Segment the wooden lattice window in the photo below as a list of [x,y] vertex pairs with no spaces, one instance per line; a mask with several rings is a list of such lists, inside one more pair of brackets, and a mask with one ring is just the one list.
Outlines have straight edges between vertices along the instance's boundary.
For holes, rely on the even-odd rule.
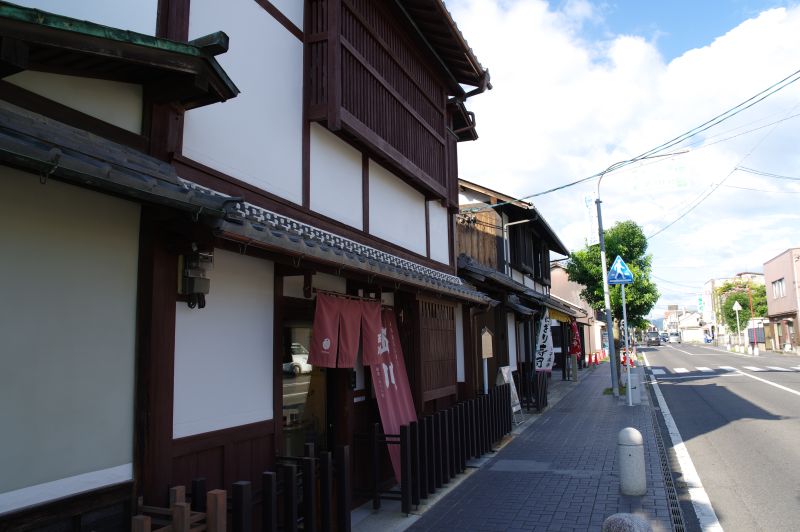
[[435,300],[421,299],[419,303],[420,329],[420,343],[422,398],[425,402],[447,396],[456,394],[456,368],[455,305],[445,302]]

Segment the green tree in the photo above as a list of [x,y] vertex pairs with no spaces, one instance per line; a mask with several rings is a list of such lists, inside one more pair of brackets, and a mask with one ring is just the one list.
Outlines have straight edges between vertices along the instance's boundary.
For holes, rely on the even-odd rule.
[[742,331],[746,330],[748,321],[751,317],[750,300],[752,296],[753,312],[754,317],[763,317],[767,315],[766,286],[745,281],[735,280],[725,283],[716,289],[716,294],[721,302],[721,316],[729,330],[733,332],[737,331],[737,324],[736,313],[732,308],[737,300],[743,309],[739,311],[739,324]]
[[[647,253],[647,240],[640,226],[632,221],[623,221],[604,231],[609,266],[617,255],[621,256],[634,275],[634,283],[626,286],[626,306],[628,322],[631,326],[639,327],[645,324],[645,317],[654,306],[660,295],[655,284],[650,279],[652,256]],[[592,245],[572,253],[567,265],[567,272],[570,280],[584,286],[581,295],[593,308],[599,310],[604,309],[603,279],[599,245]],[[622,321],[622,299],[620,286],[612,286],[610,290],[612,316],[618,321]]]

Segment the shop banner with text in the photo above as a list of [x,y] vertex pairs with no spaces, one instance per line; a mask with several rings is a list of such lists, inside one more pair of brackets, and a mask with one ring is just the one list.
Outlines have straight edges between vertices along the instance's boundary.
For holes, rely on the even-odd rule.
[[546,309],[541,321],[540,326],[534,361],[535,370],[539,372],[551,372],[554,361],[554,355],[551,324],[551,320],[549,314],[549,310]]
[[[381,314],[382,325],[380,333],[380,345],[378,351],[377,360],[370,364],[373,386],[378,405],[383,428],[385,434],[400,434],[400,425],[406,425],[417,419],[408,379],[394,311],[390,309],[382,309]],[[399,482],[401,478],[400,451],[399,445],[389,445],[388,449],[396,478]]]

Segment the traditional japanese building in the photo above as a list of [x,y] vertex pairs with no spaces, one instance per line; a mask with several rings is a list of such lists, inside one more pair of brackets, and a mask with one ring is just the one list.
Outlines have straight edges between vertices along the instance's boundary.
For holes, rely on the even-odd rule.
[[[576,308],[551,296],[550,262],[552,253],[568,256],[567,248],[532,204],[464,180],[459,180],[458,259],[459,274],[498,302],[492,309],[473,307],[465,309],[463,320],[468,333],[464,369],[463,394],[467,396],[483,393],[495,384],[499,368],[509,366],[523,402],[533,406],[539,393],[538,408],[546,399],[546,381],[540,380],[538,390],[533,389],[537,379],[532,365],[539,326],[546,309],[554,327],[566,324],[579,313]],[[482,338],[487,332],[492,336],[491,356],[486,356]],[[558,353],[568,345],[559,334],[553,338]],[[557,330],[567,333],[568,326]]]
[[[395,315],[414,408],[419,415],[456,402],[464,359],[464,317],[493,301],[458,277],[454,219],[458,209],[457,144],[478,138],[466,100],[491,88],[488,71],[478,62],[441,0],[356,0],[256,1],[164,0],[56,2],[29,0],[17,5],[0,2],[0,67],[0,192],[5,289],[0,309],[0,424],[0,527],[75,526],[100,530],[126,529],[136,496],[151,504],[166,504],[169,487],[203,476],[209,488],[228,488],[236,480],[254,480],[281,455],[299,453],[307,442],[325,450],[348,444],[352,447],[356,489],[370,463],[359,459],[356,434],[380,419],[362,342],[344,349],[340,324],[339,355],[326,369],[308,364],[319,294],[378,305]],[[346,334],[360,336],[362,320]]]

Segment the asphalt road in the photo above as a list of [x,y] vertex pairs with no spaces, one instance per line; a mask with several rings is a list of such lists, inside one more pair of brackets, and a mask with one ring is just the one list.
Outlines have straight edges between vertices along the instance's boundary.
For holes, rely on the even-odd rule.
[[[800,531],[800,357],[792,355],[766,354],[756,357],[731,353],[712,347],[684,344],[639,349],[647,356],[651,371],[658,384],[721,526],[725,531]],[[675,479],[680,484],[680,474]]]

